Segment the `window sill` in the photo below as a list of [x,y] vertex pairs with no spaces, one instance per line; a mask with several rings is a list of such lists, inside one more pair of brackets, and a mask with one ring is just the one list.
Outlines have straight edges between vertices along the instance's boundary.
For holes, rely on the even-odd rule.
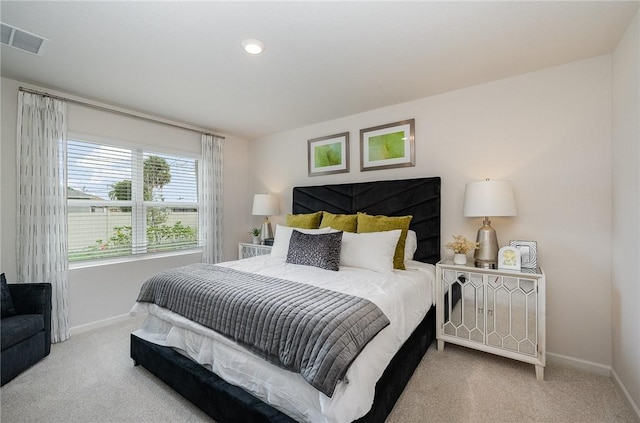
[[202,247],[197,248],[159,253],[150,253],[133,256],[120,257],[116,258],[104,259],[89,260],[77,262],[73,262],[69,264],[69,270],[105,266],[116,264],[142,261],[159,259],[167,257],[173,257],[182,256],[200,253],[203,251]]

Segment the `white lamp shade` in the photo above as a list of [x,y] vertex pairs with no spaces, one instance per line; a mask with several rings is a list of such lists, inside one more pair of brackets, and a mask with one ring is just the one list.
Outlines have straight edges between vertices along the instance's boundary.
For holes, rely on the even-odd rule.
[[257,215],[266,216],[275,215],[279,213],[278,199],[275,195],[263,194],[255,194],[253,202],[252,215]]
[[463,211],[463,217],[517,216],[516,206],[512,188],[509,181],[493,180],[480,181],[467,183],[465,187],[465,193]]

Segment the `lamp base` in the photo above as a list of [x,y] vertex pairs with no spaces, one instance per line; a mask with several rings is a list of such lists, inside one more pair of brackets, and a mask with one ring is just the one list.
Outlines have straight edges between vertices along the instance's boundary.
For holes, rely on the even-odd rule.
[[490,261],[476,260],[474,263],[475,267],[479,268],[490,269],[497,269],[497,261],[495,262]]
[[486,217],[481,228],[478,231],[476,241],[479,245],[478,249],[476,249],[474,254],[475,266],[481,268],[493,269],[497,268],[498,256],[499,251],[497,237],[495,230],[490,225],[491,222]]
[[267,217],[265,215],[265,218],[262,223],[260,235],[260,238],[261,244],[264,244],[265,239],[269,239],[273,238],[273,233],[271,225]]

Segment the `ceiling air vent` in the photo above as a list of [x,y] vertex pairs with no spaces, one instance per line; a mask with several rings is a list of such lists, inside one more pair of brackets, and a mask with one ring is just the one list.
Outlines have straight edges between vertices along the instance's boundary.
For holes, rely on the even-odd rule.
[[1,43],[36,55],[42,55],[44,48],[49,40],[44,38],[4,23],[0,23],[1,27]]

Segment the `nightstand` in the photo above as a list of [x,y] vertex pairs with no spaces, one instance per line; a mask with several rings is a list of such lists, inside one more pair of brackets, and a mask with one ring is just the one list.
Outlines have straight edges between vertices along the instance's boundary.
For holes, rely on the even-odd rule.
[[267,255],[271,253],[272,246],[255,244],[247,243],[239,243],[238,252],[239,250],[239,259],[242,259],[262,255]]
[[455,265],[451,259],[445,259],[437,263],[436,278],[436,333],[438,350],[442,351],[446,342],[459,345],[534,364],[538,381],[544,379],[544,368],[546,364],[545,327],[545,275],[541,268],[518,271],[476,268],[473,264]]

